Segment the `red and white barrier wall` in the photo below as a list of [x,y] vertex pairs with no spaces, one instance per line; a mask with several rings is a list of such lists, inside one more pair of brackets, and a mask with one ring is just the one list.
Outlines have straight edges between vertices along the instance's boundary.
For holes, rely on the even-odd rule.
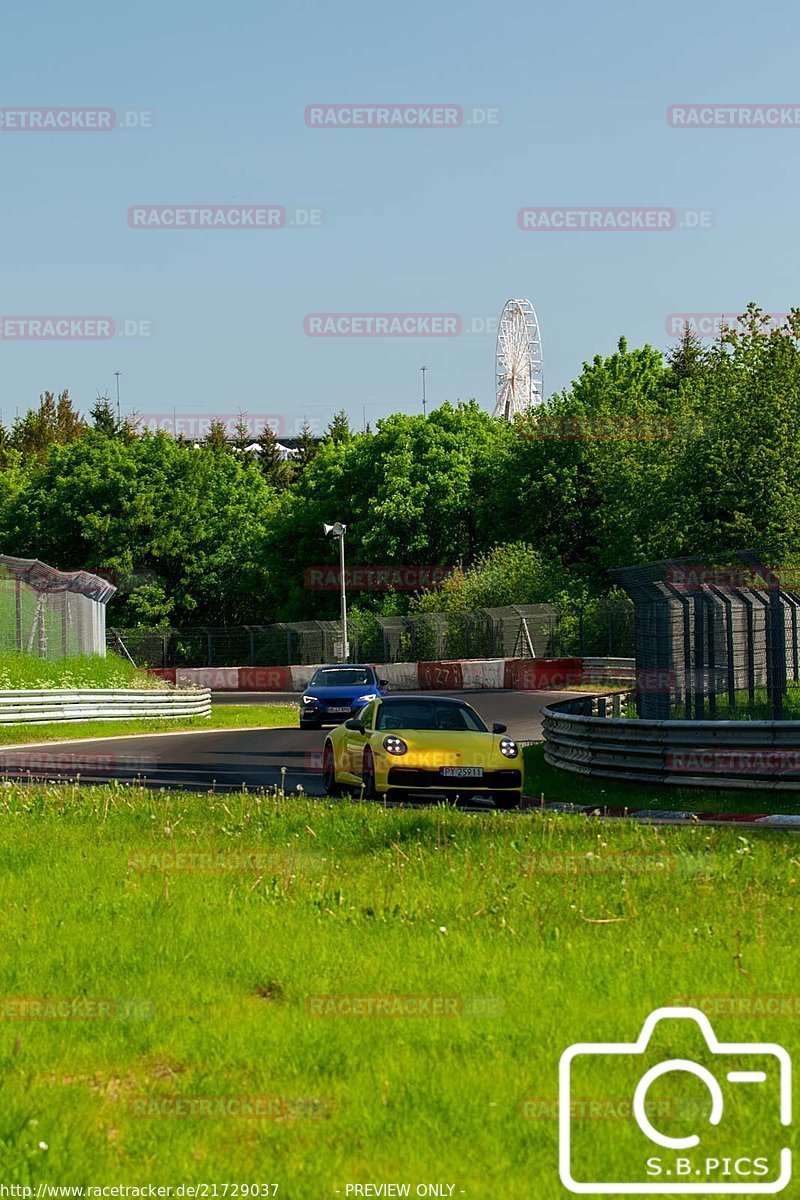
[[[596,667],[587,671],[583,660],[578,657],[553,659],[502,659],[407,663],[373,664],[379,677],[387,680],[392,691],[430,690],[499,689],[530,690],[553,689],[567,690],[585,682],[599,682]],[[216,691],[254,691],[301,692],[306,688],[317,664],[295,666],[179,668],[154,669],[152,673],[180,687],[209,688]]]

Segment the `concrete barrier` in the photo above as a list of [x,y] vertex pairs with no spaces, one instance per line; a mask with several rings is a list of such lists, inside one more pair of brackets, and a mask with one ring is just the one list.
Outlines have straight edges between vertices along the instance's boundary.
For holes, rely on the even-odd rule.
[[[571,658],[553,659],[494,659],[372,664],[379,678],[387,679],[391,691],[496,689],[533,690],[570,690],[582,683],[597,682],[605,670],[603,663],[608,662],[607,679],[616,679],[621,672],[627,678],[633,678],[633,660],[615,659],[611,660]],[[177,668],[152,669],[151,673],[176,684],[179,688],[198,687],[219,691],[301,692],[306,689],[313,674],[321,664],[302,664],[293,666]]]

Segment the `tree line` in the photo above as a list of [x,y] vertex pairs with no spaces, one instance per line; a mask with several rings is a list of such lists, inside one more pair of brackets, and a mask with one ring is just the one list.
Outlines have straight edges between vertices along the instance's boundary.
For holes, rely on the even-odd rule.
[[234,625],[337,615],[337,593],[312,587],[310,567],[336,564],[336,548],[323,532],[323,522],[345,521],[349,564],[377,567],[449,568],[445,583],[433,590],[355,593],[355,613],[452,610],[508,603],[581,602],[609,591],[609,568],[671,556],[719,557],[738,547],[755,548],[774,563],[792,559],[800,536],[800,310],[793,310],[780,330],[755,305],[709,346],[688,330],[667,355],[650,346],[630,350],[623,337],[613,354],[586,362],[574,383],[513,424],[493,418],[474,401],[440,407],[427,415],[392,414],[361,434],[351,431],[344,413],[337,414],[319,445],[305,427],[297,461],[282,463],[272,431],[263,429],[256,455],[244,417],[231,436],[215,421],[201,444],[138,428],[135,418],[119,421],[108,398],[100,397],[86,420],[77,413],[67,392],[43,394],[39,406],[0,431],[0,547],[4,553],[42,559],[60,568],[112,572],[120,587],[108,615],[115,625]]

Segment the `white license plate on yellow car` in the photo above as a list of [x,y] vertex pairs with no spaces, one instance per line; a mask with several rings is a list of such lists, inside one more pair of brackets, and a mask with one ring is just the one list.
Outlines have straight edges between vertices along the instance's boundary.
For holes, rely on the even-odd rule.
[[483,776],[483,767],[440,767],[440,773],[443,777],[464,778],[479,778]]

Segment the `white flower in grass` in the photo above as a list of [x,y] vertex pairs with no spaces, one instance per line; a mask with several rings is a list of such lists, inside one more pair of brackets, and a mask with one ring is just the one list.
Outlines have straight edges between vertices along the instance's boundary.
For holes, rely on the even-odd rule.
[[48,1151],[48,1144],[41,1140],[38,1144],[38,1148],[42,1151]]

